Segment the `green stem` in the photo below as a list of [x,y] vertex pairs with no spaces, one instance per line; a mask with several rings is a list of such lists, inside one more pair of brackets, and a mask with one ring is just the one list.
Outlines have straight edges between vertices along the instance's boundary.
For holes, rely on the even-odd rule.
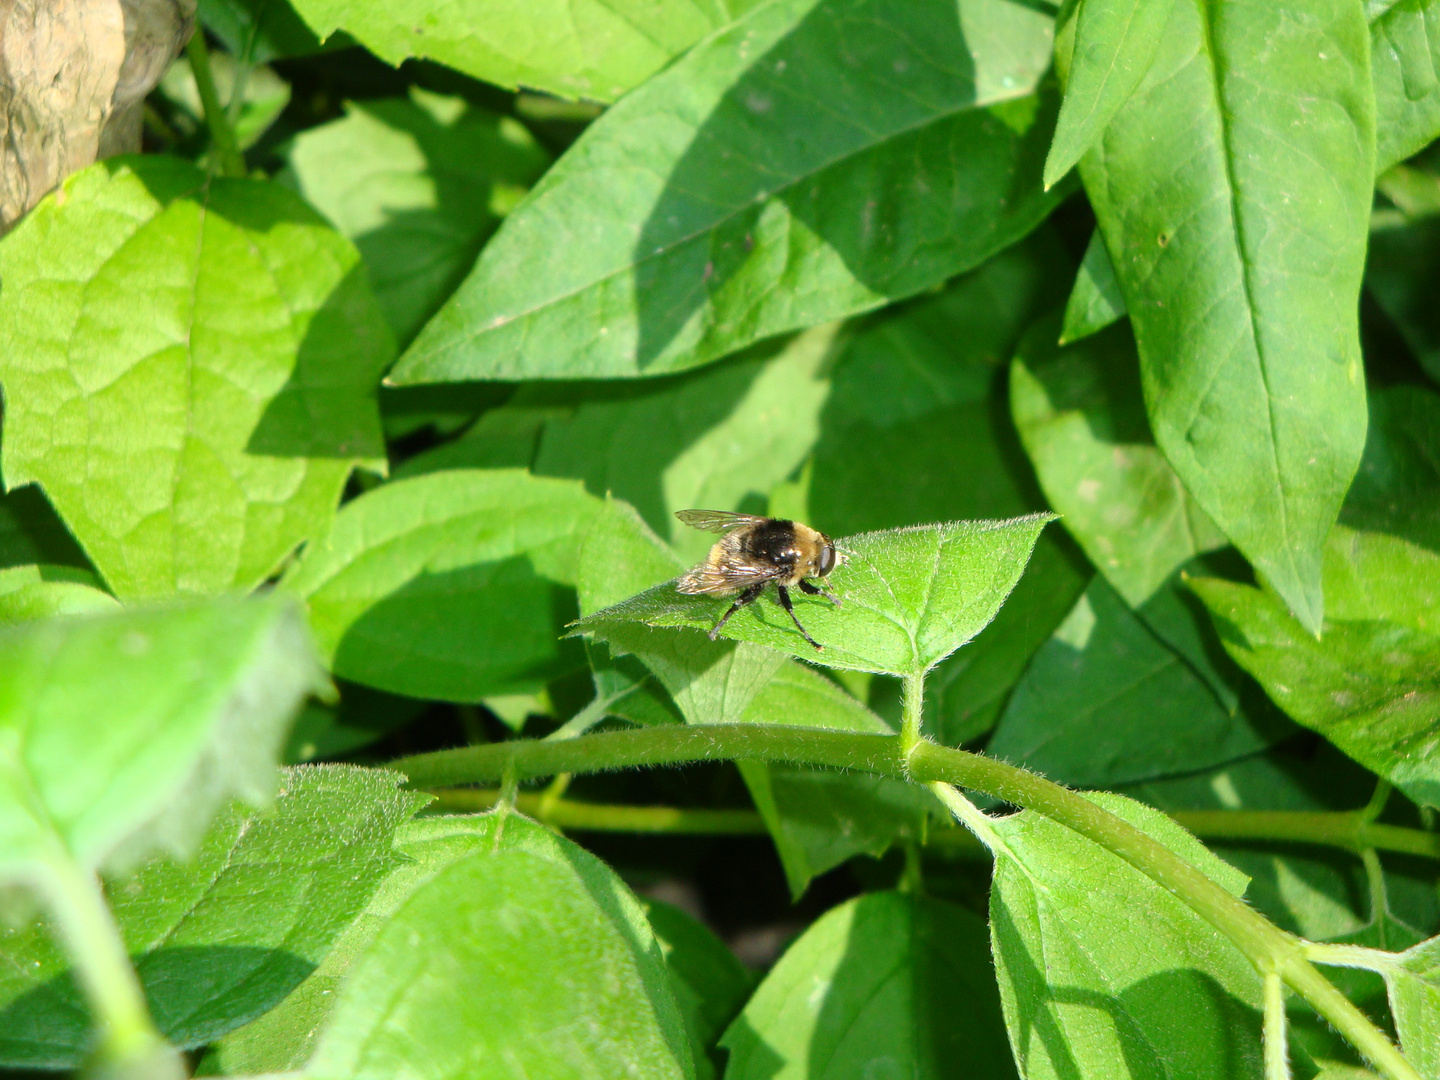
[[232,177],[243,177],[247,175],[244,160],[239,148],[235,132],[219,99],[203,31],[197,28],[187,46],[187,54],[202,106],[205,120],[222,174]]
[[[547,802],[546,795],[520,793],[515,803],[517,809],[543,823],[564,830],[683,835],[764,835],[767,830],[760,815],[748,810],[689,809],[585,803],[558,798]],[[436,802],[430,805],[432,810],[468,813],[492,810],[499,800],[499,792],[494,789],[457,788],[435,791]]]
[[97,1027],[92,1072],[111,1077],[143,1077],[154,1080],[185,1075],[180,1056],[158,1033],[150,1016],[144,993],[96,876],[75,864],[67,855],[57,854],[48,867],[47,891],[48,907],[70,956]]
[[[1236,945],[1262,974],[1273,972],[1307,1001],[1390,1080],[1420,1080],[1419,1075],[1379,1029],[1308,961],[1299,943],[1163,845],[1078,794],[1017,767],[987,757],[937,745],[922,739],[907,748],[901,736],[872,735],[774,725],[739,724],[657,728],[600,734],[559,742],[520,740],[414,756],[394,763],[417,787],[492,780],[510,768],[518,778],[716,759],[787,761],[853,769],[929,783],[940,782],[987,793],[1049,817],[1107,849],[1174,894]],[[918,720],[919,703],[907,703],[908,714]]]
[[1342,812],[1268,811],[1182,811],[1172,815],[1189,830],[1208,839],[1271,841],[1289,841],[1337,846],[1358,854],[1370,848],[1440,859],[1440,834],[1400,826],[1377,824],[1367,819],[1365,810]]
[[903,682],[901,745],[902,759],[908,760],[910,754],[919,743],[922,736],[924,673],[913,675],[905,675]]
[[1285,988],[1277,972],[1264,975],[1263,1018],[1263,1048],[1265,1080],[1292,1080],[1288,1052],[1287,1019],[1285,1009]]

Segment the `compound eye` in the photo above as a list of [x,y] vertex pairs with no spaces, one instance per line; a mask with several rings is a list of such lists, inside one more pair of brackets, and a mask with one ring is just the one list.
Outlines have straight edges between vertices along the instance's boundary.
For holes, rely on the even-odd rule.
[[819,576],[825,576],[829,574],[836,564],[836,551],[832,545],[827,544],[822,549],[817,570]]

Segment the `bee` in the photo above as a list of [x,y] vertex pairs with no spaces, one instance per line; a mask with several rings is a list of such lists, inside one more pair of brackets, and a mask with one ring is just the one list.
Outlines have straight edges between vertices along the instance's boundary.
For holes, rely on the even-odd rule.
[[697,529],[724,534],[701,563],[680,578],[676,587],[682,594],[728,596],[739,594],[732,605],[708,633],[713,641],[733,614],[756,600],[770,583],[776,583],[780,605],[790,616],[803,638],[818,650],[824,648],[809,635],[794,612],[789,589],[795,586],[808,595],[823,595],[838,607],[842,599],[808,579],[825,578],[845,557],[827,536],[799,522],[727,512],[693,509],[676,512],[677,519]]

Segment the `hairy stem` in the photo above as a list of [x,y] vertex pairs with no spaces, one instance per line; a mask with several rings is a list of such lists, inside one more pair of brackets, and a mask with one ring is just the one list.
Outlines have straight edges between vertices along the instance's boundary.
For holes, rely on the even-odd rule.
[[1271,972],[1264,976],[1263,1045],[1265,1080],[1292,1080],[1288,1054],[1287,1019],[1285,1009],[1285,988],[1278,973]]
[[[715,759],[786,761],[853,769],[928,783],[938,782],[981,791],[1042,814],[1070,828],[1117,855],[1167,889],[1235,944],[1263,975],[1273,972],[1306,1000],[1390,1080],[1420,1080],[1420,1076],[1379,1029],[1309,962],[1298,942],[1163,845],[1078,794],[1017,767],[980,755],[943,747],[922,739],[907,748],[903,737],[757,724],[657,728],[591,735],[560,742],[521,740],[413,756],[394,763],[418,787],[492,781],[503,774],[523,779],[565,772],[583,773],[634,766],[649,766]],[[907,707],[918,720],[919,703]]]

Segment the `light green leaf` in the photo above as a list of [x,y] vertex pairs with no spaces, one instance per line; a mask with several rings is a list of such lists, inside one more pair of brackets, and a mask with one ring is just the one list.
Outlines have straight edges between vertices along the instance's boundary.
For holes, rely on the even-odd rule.
[[1432,598],[1440,594],[1440,556],[1382,535],[1358,533],[1337,526],[1327,546],[1326,581],[1335,583],[1335,606],[1318,640],[1297,623],[1270,592],[1216,579],[1196,579],[1191,585],[1213,614],[1228,653],[1262,684],[1271,698],[1297,721],[1321,734],[1358,761],[1403,789],[1415,800],[1440,806],[1440,738],[1435,719],[1440,693],[1440,643]]
[[533,691],[559,673],[577,666],[578,657],[566,657],[557,639],[572,611],[578,540],[601,505],[575,482],[536,478],[522,470],[454,470],[384,484],[343,507],[329,533],[313,542],[281,582],[281,587],[304,599],[321,650],[337,675],[368,686],[416,697],[475,702],[494,694]]
[[1100,571],[1131,606],[1137,607],[1149,599],[1179,565],[1201,552],[1225,545],[1224,537],[1186,491],[1178,476],[1155,446],[1148,428],[1132,336],[1126,326],[1118,326],[1065,349],[1055,345],[1056,318],[1041,321],[1025,338],[1011,366],[1011,408],[1015,423],[1050,504],[1062,515],[1061,520]]
[[506,378],[561,378],[657,375],[701,364],[770,336],[874,308],[939,284],[1023,237],[1050,211],[1059,195],[1042,193],[1037,176],[1054,106],[1052,94],[1035,90],[1050,58],[1051,20],[1044,11],[999,0],[775,0],[709,38],[597,120],[500,229],[469,278],[413,344],[391,377],[398,383]]
[[58,848],[86,868],[131,860],[157,844],[182,849],[195,842],[217,808],[234,795],[255,805],[268,799],[274,785],[274,762],[287,727],[302,699],[322,681],[299,614],[289,599],[273,596],[52,620],[0,628],[0,732],[5,733],[4,784],[0,792],[0,879],[43,880]]
[[1387,4],[1370,26],[1373,83],[1376,105],[1376,172],[1381,172],[1417,152],[1440,135],[1440,52],[1440,4],[1432,0],[1399,0]]
[[1125,253],[1115,266],[1138,342],[1146,400],[1155,440],[1192,495],[1313,633],[1323,622],[1320,551],[1362,454],[1366,421],[1356,305],[1372,203],[1374,118],[1368,34],[1361,5],[1345,0],[1304,3],[1246,2],[1221,4],[1174,3],[1159,52],[1146,77],[1080,167],[1109,251]]
[[1158,640],[1102,579],[1097,578],[1048,642],[1036,654],[1015,689],[986,752],[1038,771],[1058,782],[1087,787],[1100,787],[1200,769],[1258,751],[1294,729],[1282,723],[1257,724],[1244,714],[1226,708],[1179,654]]
[[1409,949],[1399,957],[1397,965],[1384,971],[1391,1010],[1405,1055],[1423,1075],[1433,1075],[1440,1067],[1440,938],[1432,938]]
[[[849,558],[828,577],[828,586],[845,602],[838,608],[823,597],[794,596],[796,614],[825,649],[818,657],[772,598],[765,597],[741,610],[721,631],[726,637],[822,661],[826,666],[895,674],[921,674],[972,638],[992,619],[1021,574],[1041,529],[1054,516],[1038,514],[1004,521],[956,522],[865,534],[837,541]],[[685,627],[708,631],[730,605],[730,598],[682,595],[668,582],[576,622],[576,630],[613,641],[636,626]],[[703,646],[703,639],[683,636],[682,656]]]
[[345,117],[300,133],[288,153],[290,174],[298,191],[361,250],[379,302],[399,342],[408,342],[470,269],[486,238],[546,167],[550,157],[518,122],[467,104],[464,100],[412,89],[410,99],[384,98],[348,104]]
[[739,961],[731,950],[708,928],[676,907],[653,900],[643,900],[645,914],[663,953],[675,996],[690,1036],[697,1080],[712,1080],[722,1074],[716,1063],[716,1044],[721,1034],[739,1012],[753,989],[755,978]]
[[1121,106],[1129,99],[1149,69],[1169,17],[1173,0],[1082,0],[1076,17],[1073,49],[1067,63],[1065,94],[1044,172],[1045,187],[1055,185],[1094,144]]
[[383,454],[373,388],[394,347],[350,245],[290,192],[264,181],[215,179],[185,162],[149,157],[108,160],[76,174],[0,242],[0,378],[5,390],[4,467],[8,486],[37,480],[113,590],[123,598],[247,590],[264,580],[296,545],[325,526],[354,463]]
[[1097,229],[1092,234],[1066,305],[1059,341],[1063,345],[1070,344],[1099,331],[1126,316],[1128,312],[1116,278],[1113,264],[1105,247],[1102,233]]
[[114,597],[100,588],[98,580],[88,571],[42,564],[21,566],[0,570],[0,624],[22,622],[62,615],[109,611],[119,606]]
[[540,826],[512,815],[497,824],[488,845],[458,858],[414,890],[385,923],[350,970],[305,1075],[313,1080],[358,1080],[362,1077],[442,1078],[503,1069],[503,1074],[581,1080],[643,1076],[663,1080],[694,1077],[687,1033],[671,990],[663,958],[636,899],[602,862]]
[[731,1054],[725,1080],[838,1080],[851,1077],[904,1077],[919,1080],[1007,1080],[1016,1074],[1001,1028],[999,1006],[982,921],[966,910],[943,901],[896,893],[873,893],[832,908],[788,948],[721,1041]]
[[[341,766],[319,766],[285,771],[273,807],[259,813],[234,803],[215,817],[192,860],[157,859],[108,887],[110,905],[149,999],[150,1010],[164,1036],[174,1045],[195,1048],[275,1006],[320,963],[335,938],[361,910],[380,881],[401,862],[391,849],[395,828],[428,800],[426,795],[397,791],[398,774]],[[5,1017],[0,1043],[0,1062],[11,1067],[74,1068],[82,1064],[91,1043],[87,1011],[48,926],[38,923],[0,933],[0,947],[9,961],[0,974],[0,1006]]]
[[[1260,978],[1243,954],[1179,899],[1111,853],[1061,825],[1028,811],[995,823],[1001,841],[991,894],[991,935],[1006,1020],[1021,1073],[1029,1080],[1091,1076],[1116,1080],[1169,1075],[1195,1080],[1222,1080],[1261,1075]],[[1111,793],[1089,797],[1175,851],[1237,896],[1244,891],[1245,879],[1162,814]]]
[[755,4],[756,0],[551,0],[537,4],[506,0],[462,0],[437,7],[421,0],[374,4],[359,0],[293,0],[295,6],[322,40],[339,28],[349,32],[376,54],[396,65],[410,57],[429,58],[499,86],[533,88],[563,97],[609,102],[637,86],[697,41]]
[[[792,896],[798,900],[812,879],[860,853],[879,857],[898,839],[923,840],[928,813],[936,805],[929,793],[912,784],[883,777],[857,775],[782,764],[748,761],[736,763],[775,842]],[[746,722],[795,725],[892,735],[892,728],[848,692],[805,665],[787,660],[750,703],[742,718]]]

